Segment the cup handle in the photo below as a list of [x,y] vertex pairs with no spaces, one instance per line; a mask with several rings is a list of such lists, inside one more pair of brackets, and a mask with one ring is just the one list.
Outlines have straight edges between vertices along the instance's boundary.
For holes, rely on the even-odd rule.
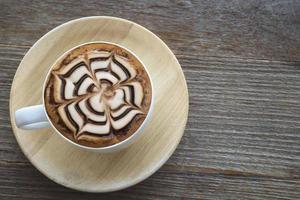
[[15,113],[15,121],[18,128],[29,130],[35,129],[42,128],[50,127],[50,124],[48,120],[45,112],[44,105],[34,105],[36,106],[31,106],[22,108],[17,110]]

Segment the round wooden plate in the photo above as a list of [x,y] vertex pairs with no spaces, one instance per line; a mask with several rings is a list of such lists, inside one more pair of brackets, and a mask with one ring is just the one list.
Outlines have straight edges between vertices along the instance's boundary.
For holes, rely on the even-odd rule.
[[[183,134],[188,114],[188,92],[183,72],[175,56],[162,40],[145,28],[135,23],[122,19],[110,17],[88,17],[71,21],[57,27],[38,40],[27,53],[20,64],[13,81],[10,98],[10,116],[13,130],[16,138],[23,152],[36,168],[52,180],[64,186],[78,190],[92,192],[105,192],[119,190],[133,185],[149,177],[163,165],[175,150]],[[116,43],[128,48],[140,58],[147,68],[153,80],[155,95],[154,109],[152,119],[145,130],[145,134],[135,143],[128,148],[119,152],[108,154],[91,153],[79,149],[66,142],[51,129],[42,129],[29,131],[18,129],[15,124],[14,113],[18,108],[42,103],[42,85],[49,68],[60,55],[77,45],[93,41],[106,41]]]

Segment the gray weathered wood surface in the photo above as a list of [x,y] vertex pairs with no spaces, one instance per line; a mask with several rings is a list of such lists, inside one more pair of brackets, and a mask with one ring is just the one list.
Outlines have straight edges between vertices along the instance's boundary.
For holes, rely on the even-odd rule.
[[[179,1],[97,1],[34,1],[0,0],[0,199],[122,199],[300,199],[300,193],[300,1],[295,0],[219,1]],[[73,19],[91,15],[110,15],[132,20],[148,28],[162,38],[175,53],[181,64],[187,80],[190,97],[190,107],[189,118],[184,137],[171,159],[156,173],[144,182],[125,190],[107,194],[91,194],[74,191],[53,183],[36,170],[23,155],[16,142],[10,126],[8,105],[10,88],[14,74],[22,58],[31,46],[43,35],[58,25]]]

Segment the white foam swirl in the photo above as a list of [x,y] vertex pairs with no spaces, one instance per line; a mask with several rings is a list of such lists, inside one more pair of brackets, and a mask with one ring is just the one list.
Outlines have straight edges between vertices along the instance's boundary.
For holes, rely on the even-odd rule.
[[58,114],[68,129],[74,133],[74,137],[78,139],[83,138],[99,136],[112,134],[115,131],[120,130],[130,124],[133,119],[138,115],[143,113],[141,109],[144,94],[142,84],[135,79],[137,74],[136,70],[130,63],[128,59],[109,51],[90,51],[86,56],[82,56],[75,59],[68,64],[53,72],[54,76],[54,94],[55,101],[59,103]]

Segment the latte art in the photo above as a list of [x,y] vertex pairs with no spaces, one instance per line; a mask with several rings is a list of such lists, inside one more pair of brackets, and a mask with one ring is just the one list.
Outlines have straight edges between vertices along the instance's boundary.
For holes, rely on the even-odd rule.
[[89,146],[104,146],[116,143],[130,136],[138,127],[144,119],[149,108],[150,98],[149,78],[143,69],[135,63],[141,64],[126,52],[106,44],[105,48],[95,48],[93,45],[91,49],[79,49],[75,55],[65,58],[60,66],[52,70],[51,78],[47,94],[53,97],[49,103],[55,104],[55,109],[51,111],[49,107],[45,106],[53,119],[55,114],[59,119],[56,127],[64,132],[70,132],[66,137]]

